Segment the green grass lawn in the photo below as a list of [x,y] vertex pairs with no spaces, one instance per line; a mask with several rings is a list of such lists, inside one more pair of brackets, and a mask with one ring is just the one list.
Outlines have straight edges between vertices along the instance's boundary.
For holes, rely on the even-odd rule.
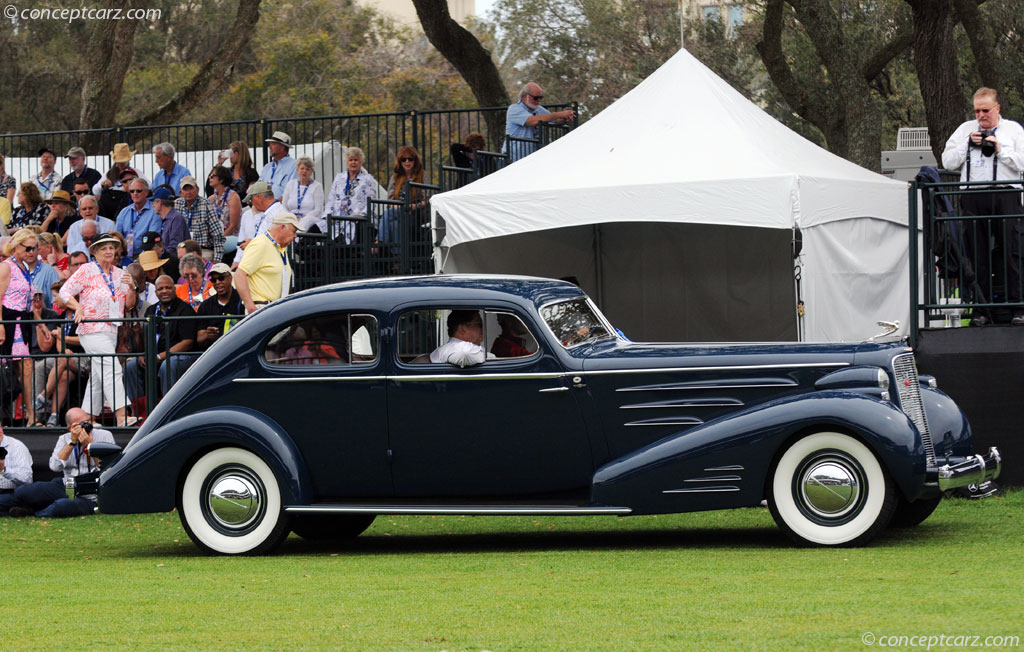
[[380,517],[365,534],[345,545],[311,544],[292,536],[273,557],[228,558],[202,556],[184,534],[176,514],[90,517],[64,520],[0,519],[3,600],[0,650],[328,649],[349,650],[556,650],[867,650],[862,635],[1018,635],[1019,644],[996,649],[1024,649],[1024,490],[982,501],[946,500],[927,522],[911,530],[892,530],[866,549],[796,549],[775,527],[767,508],[649,517]]

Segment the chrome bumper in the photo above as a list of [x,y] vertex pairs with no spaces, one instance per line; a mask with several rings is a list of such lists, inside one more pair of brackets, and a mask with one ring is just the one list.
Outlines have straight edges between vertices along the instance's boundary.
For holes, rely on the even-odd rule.
[[939,489],[944,492],[973,484],[980,484],[987,481],[996,479],[1001,473],[1001,456],[996,447],[989,448],[988,455],[976,455],[965,458],[962,462],[954,464],[946,464],[937,468],[928,469],[928,475],[937,481]]

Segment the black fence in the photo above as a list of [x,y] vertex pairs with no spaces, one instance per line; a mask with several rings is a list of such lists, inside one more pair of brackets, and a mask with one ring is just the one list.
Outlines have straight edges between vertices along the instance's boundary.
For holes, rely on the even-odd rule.
[[[911,295],[910,328],[911,343],[916,345],[919,328],[974,326],[992,324],[1010,324],[1018,314],[1024,322],[1024,279],[1021,275],[1024,246],[1024,213],[1021,187],[1008,185],[993,187],[992,182],[960,182],[958,173],[943,171],[940,182],[912,182],[910,190],[909,223],[910,227]],[[924,269],[922,288],[919,284],[917,271]],[[916,235],[920,227],[922,236],[920,252]]]
[[[83,146],[87,152],[89,165],[104,174],[111,165],[109,154],[115,143],[127,142],[137,153],[130,164],[151,180],[156,171],[151,149],[157,143],[170,142],[178,151],[177,161],[186,167],[198,178],[203,178],[217,164],[217,154],[238,140],[248,145],[258,171],[270,157],[264,142],[277,130],[289,134],[293,141],[292,156],[309,156],[317,162],[316,175],[327,190],[335,176],[345,170],[341,155],[344,146],[361,147],[366,155],[365,167],[377,180],[385,184],[392,173],[398,149],[406,144],[415,147],[422,157],[429,182],[438,183],[442,176],[442,167],[451,163],[449,148],[453,142],[462,142],[472,132],[482,133],[490,148],[500,151],[504,138],[504,121],[507,107],[441,110],[414,110],[402,112],[136,127],[118,127],[109,129],[9,134],[0,135],[0,153],[8,157],[7,171],[21,183],[32,179],[39,170],[37,152],[42,146],[53,150],[58,156],[57,171],[63,175],[70,171],[63,157],[72,146]],[[551,142],[578,124],[578,116],[570,126],[542,130],[537,147]],[[571,102],[547,107],[553,111],[570,108],[578,113],[577,103]]]
[[[24,428],[32,432],[64,432],[64,415],[69,408],[86,406],[104,427],[120,428],[137,426],[202,352],[201,347],[208,348],[215,336],[202,345],[195,338],[191,348],[181,351],[171,350],[171,331],[176,325],[191,324],[198,330],[212,325],[221,334],[243,315],[162,317],[156,315],[146,318],[129,318],[102,320],[119,328],[115,353],[94,354],[86,353],[70,320],[46,320],[20,319],[16,323],[27,346],[32,347],[28,355],[0,355],[0,421],[7,432],[16,432]],[[43,343],[37,326],[51,333],[51,343]],[[15,322],[5,321],[0,323],[13,326]],[[83,325],[98,320],[85,320]]]

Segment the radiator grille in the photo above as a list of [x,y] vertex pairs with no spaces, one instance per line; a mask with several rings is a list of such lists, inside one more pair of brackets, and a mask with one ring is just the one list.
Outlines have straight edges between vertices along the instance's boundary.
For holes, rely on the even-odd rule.
[[899,396],[901,407],[905,413],[917,427],[921,434],[923,444],[925,449],[928,465],[932,467],[935,463],[934,447],[929,431],[920,391],[920,386],[915,359],[913,353],[909,353],[898,356],[893,359],[893,366],[896,382],[896,388]]

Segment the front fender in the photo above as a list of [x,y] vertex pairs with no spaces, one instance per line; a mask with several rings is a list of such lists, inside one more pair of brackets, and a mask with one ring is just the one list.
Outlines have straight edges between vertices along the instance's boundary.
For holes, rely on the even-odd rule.
[[767,477],[780,450],[791,438],[801,434],[832,429],[858,437],[874,451],[903,494],[911,500],[919,496],[925,481],[926,459],[920,434],[904,413],[887,401],[857,393],[837,391],[823,391],[784,398],[720,418],[663,439],[611,462],[599,469],[593,478],[592,497],[595,504],[629,506],[637,513],[666,513],[728,508],[757,505],[763,500]]
[[938,389],[922,385],[921,397],[933,443],[938,465],[947,457],[965,457],[973,454],[971,429],[966,416],[952,398]]
[[273,470],[279,482],[284,504],[308,504],[311,484],[304,461],[293,441],[279,425],[265,416],[248,408],[229,406],[202,411],[173,421],[130,443],[121,455],[101,473],[98,494],[99,509],[105,513],[136,513],[169,511],[175,507],[178,482],[185,468],[201,451],[222,446],[235,446],[247,449],[259,455]]

